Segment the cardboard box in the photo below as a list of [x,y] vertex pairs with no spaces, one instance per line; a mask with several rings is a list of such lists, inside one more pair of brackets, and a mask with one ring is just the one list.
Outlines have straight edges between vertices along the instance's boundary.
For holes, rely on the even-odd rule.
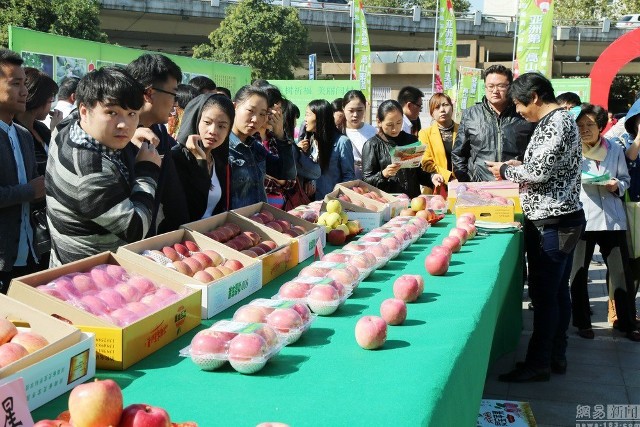
[[0,384],[8,383],[18,378],[23,378],[29,410],[32,411],[81,384],[94,377],[96,367],[95,334],[78,331],[80,339],[77,343],[30,366],[1,379]]
[[501,205],[493,206],[486,205],[488,206],[455,206],[455,213],[457,218],[463,213],[469,212],[475,214],[477,220],[504,223],[513,222],[515,218],[514,211],[514,206],[510,205],[506,206]]
[[[140,264],[149,269],[155,269],[158,274],[165,276],[173,281],[201,290],[202,294],[201,307],[201,319],[207,319],[250,295],[262,287],[262,272],[261,261],[249,257],[207,237],[199,233],[181,229],[129,244],[118,249],[118,254]],[[209,283],[203,283],[177,271],[163,266],[139,254],[146,250],[159,250],[165,246],[170,246],[186,240],[194,241],[203,250],[213,249],[227,259],[235,259],[241,262],[245,267],[227,276]]]
[[[66,265],[14,279],[11,283],[8,295],[38,310],[68,321],[75,326],[85,332],[95,333],[97,367],[102,369],[123,370],[183,335],[200,324],[200,306],[201,294],[200,290],[194,290],[157,273],[157,269],[146,269],[143,265],[116,254],[105,252]],[[99,317],[49,295],[38,291],[35,287],[46,284],[63,275],[78,272],[85,272],[99,264],[113,264],[122,266],[127,272],[144,276],[161,285],[182,293],[187,293],[184,297],[161,310],[151,314],[125,327],[119,327]]]
[[367,188],[371,193],[371,190],[388,201],[387,204],[388,209],[385,211],[384,220],[385,222],[398,215],[401,210],[408,207],[408,203],[389,193],[383,191],[374,186],[367,183],[361,180],[354,180],[336,184],[333,190],[340,188],[346,188],[353,192],[352,188],[356,186]]
[[317,224],[311,223],[272,206],[267,203],[262,202],[249,206],[233,210],[238,214],[251,220],[250,216],[263,210],[272,213],[276,219],[283,219],[294,225],[300,226],[305,229],[305,233],[295,238],[284,234],[292,240],[292,244],[293,250],[298,252],[298,260],[301,262],[314,255],[316,244],[319,240],[324,248],[326,244],[326,234],[324,227],[320,228]]
[[273,240],[277,245],[276,249],[258,257],[262,262],[262,282],[263,286],[275,278],[294,267],[298,264],[298,252],[293,250],[291,239],[270,228],[252,221],[232,211],[222,213],[212,217],[185,224],[181,227],[186,229],[204,234],[228,222],[237,224],[244,231],[253,231],[260,235],[262,241],[267,240]]
[[389,207],[385,204],[369,199],[363,197],[357,193],[345,188],[339,188],[326,195],[320,210],[321,213],[326,212],[326,202],[333,199],[337,199],[341,194],[345,194],[352,200],[357,200],[361,201],[369,206],[375,207],[379,210],[375,211],[341,200],[340,202],[349,219],[359,221],[363,231],[368,232],[375,228],[380,227],[385,221],[384,216]]
[[519,185],[510,181],[501,180],[499,181],[475,182],[451,182],[448,186],[448,207],[450,212],[454,212],[457,198],[457,188],[461,185],[465,185],[470,188],[475,188],[487,191],[494,195],[503,197],[514,200],[514,213],[522,213],[519,195]]

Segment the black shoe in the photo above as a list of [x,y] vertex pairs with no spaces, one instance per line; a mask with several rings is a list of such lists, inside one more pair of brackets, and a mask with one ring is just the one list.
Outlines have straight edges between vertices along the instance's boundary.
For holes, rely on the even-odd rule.
[[516,383],[535,382],[545,382],[550,380],[550,374],[549,370],[540,370],[529,368],[525,366],[519,368],[517,367],[510,372],[505,374],[499,375],[498,380],[502,382],[512,382]]
[[534,310],[534,306],[532,302],[529,302],[528,305],[528,309],[530,310]]
[[627,338],[632,341],[636,342],[640,342],[640,331],[636,330],[632,331],[626,332],[626,338]]
[[[552,373],[562,375],[566,374],[567,366],[567,362],[568,361],[565,360],[561,361],[552,361],[550,365],[550,369]],[[521,361],[522,362],[516,362],[516,365],[515,365],[517,369],[523,369],[526,367],[525,362]]]
[[579,329],[577,333],[580,337],[587,339],[594,339],[595,337],[594,331],[593,330],[589,328],[590,329]]

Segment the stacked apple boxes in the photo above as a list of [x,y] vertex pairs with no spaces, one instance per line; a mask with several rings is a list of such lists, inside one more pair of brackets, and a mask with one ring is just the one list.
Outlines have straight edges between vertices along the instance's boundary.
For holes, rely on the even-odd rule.
[[95,351],[95,338],[93,334],[84,332],[66,323],[5,295],[0,294],[0,386],[23,378],[29,410],[33,410],[52,400],[70,389],[94,376],[96,364]]
[[274,207],[266,203],[258,203],[246,207],[234,210],[238,214],[260,224],[262,224],[278,232],[286,235],[291,239],[293,251],[298,253],[298,260],[301,262],[314,255],[318,242],[323,248],[326,244],[326,234],[324,228],[317,225],[302,218],[288,213]]
[[348,214],[343,209],[340,200],[329,200],[324,206],[325,211],[320,216],[317,221],[319,225],[324,227],[326,231],[328,241],[333,245],[340,245],[344,244],[347,238],[357,235],[361,230],[360,223],[356,220],[349,220]]
[[196,291],[157,272],[155,267],[146,269],[142,263],[116,254],[106,252],[92,257],[12,280],[8,295],[48,314],[66,321],[84,331],[96,334],[97,368],[123,370],[197,326],[200,322],[200,291]]

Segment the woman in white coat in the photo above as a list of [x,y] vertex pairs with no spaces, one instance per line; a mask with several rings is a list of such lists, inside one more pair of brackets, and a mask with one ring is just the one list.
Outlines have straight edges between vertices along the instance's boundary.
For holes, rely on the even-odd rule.
[[[599,245],[607,270],[610,297],[614,302],[618,317],[616,327],[625,333],[626,337],[633,341],[640,341],[640,334],[635,323],[635,289],[629,270],[629,257],[625,231],[627,227],[625,209],[621,199],[630,184],[630,179],[623,149],[619,146],[606,140],[601,134],[607,123],[607,111],[599,106],[584,103],[576,120],[580,131],[583,157],[582,167],[583,181],[580,197],[586,217],[586,228],[575,249],[571,275],[571,288],[573,325],[578,328],[578,335],[587,339],[594,339],[594,334],[591,323],[587,283],[588,269],[596,244]],[[584,178],[608,175],[608,179],[597,183],[587,183]]]

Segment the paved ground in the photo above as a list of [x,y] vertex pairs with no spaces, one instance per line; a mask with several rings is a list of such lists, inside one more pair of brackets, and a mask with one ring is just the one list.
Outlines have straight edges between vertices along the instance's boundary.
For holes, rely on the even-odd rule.
[[[553,375],[550,382],[519,384],[502,383],[497,381],[498,374],[510,371],[516,361],[524,360],[527,345],[532,329],[533,312],[527,309],[528,299],[525,292],[523,296],[523,318],[524,328],[518,348],[515,352],[505,355],[490,367],[485,385],[483,398],[490,399],[524,401],[530,402],[537,424],[542,427],[563,426],[577,426],[576,417],[578,405],[590,405],[590,410],[594,411],[594,405],[621,404],[640,404],[640,343],[631,342],[619,332],[612,329],[607,322],[607,307],[608,295],[605,282],[605,265],[592,262],[590,269],[589,295],[593,312],[592,321],[596,336],[594,340],[583,339],[576,334],[576,328],[569,326],[568,368],[566,375]],[[598,253],[594,260],[603,261]],[[640,424],[640,417],[634,421]]]

